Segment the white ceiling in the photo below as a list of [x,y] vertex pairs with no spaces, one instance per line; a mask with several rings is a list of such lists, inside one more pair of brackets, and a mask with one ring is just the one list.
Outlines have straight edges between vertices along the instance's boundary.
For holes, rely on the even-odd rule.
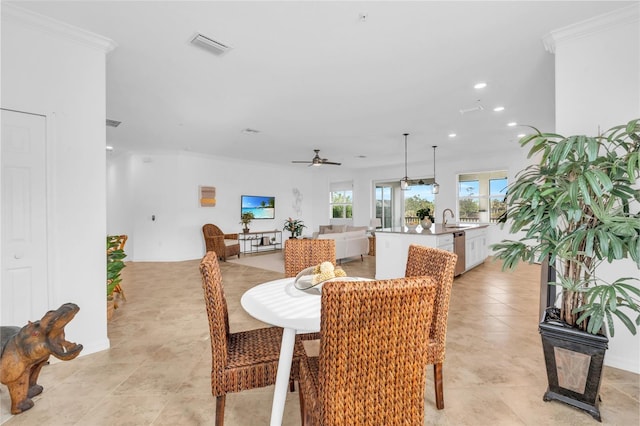
[[[321,156],[354,168],[404,164],[404,133],[408,131],[409,163],[432,163],[432,145],[438,145],[438,161],[455,156],[500,155],[506,146],[517,144],[517,135],[525,129],[507,127],[507,122],[530,124],[548,132],[554,130],[554,55],[545,51],[541,39],[551,31],[633,3],[604,1],[532,2],[418,2],[314,2],[108,1],[62,2],[11,2],[111,39],[119,46],[107,56],[107,118],[123,122],[118,128],[107,128],[107,140],[117,152],[177,149],[297,167],[290,160],[311,160],[314,148],[321,149]],[[234,47],[221,57],[188,42],[197,31]],[[485,110],[461,114],[460,110],[480,105]],[[480,80],[489,84],[483,91],[472,88]],[[256,135],[241,132],[245,128],[260,130]],[[498,104],[506,108],[501,113],[491,111]],[[454,131],[456,139],[447,138]]]

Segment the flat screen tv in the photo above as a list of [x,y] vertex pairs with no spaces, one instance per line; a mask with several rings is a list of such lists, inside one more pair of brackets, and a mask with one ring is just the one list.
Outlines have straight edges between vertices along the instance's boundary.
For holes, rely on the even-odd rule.
[[253,213],[255,219],[275,219],[275,197],[271,196],[263,196],[241,195],[241,214],[249,212]]

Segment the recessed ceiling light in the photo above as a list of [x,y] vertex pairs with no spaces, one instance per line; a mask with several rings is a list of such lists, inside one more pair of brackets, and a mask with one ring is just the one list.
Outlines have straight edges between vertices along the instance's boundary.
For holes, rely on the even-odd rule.
[[526,135],[523,133],[519,134],[518,133],[517,137],[520,138],[524,137]]
[[115,148],[113,146],[107,145],[106,148],[107,151],[111,151]]
[[260,132],[259,130],[250,128],[246,128],[242,130],[242,133],[249,134],[256,134]]
[[509,122],[507,125],[507,126],[512,127],[517,125],[517,123],[515,122]]
[[451,133],[447,136],[450,138],[455,138],[457,136],[456,133]]
[[495,112],[499,112],[504,110],[505,108],[502,106],[498,106],[494,108],[493,111]]
[[487,83],[485,82],[478,82],[480,83],[476,83],[474,86],[475,89],[481,89],[486,87],[487,85]]
[[357,155],[356,158],[363,159],[367,157],[366,155]]

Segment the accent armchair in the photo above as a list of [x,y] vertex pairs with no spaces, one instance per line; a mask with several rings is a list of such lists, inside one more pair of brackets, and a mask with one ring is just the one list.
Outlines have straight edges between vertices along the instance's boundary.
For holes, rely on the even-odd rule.
[[236,255],[240,258],[240,245],[237,233],[233,234],[224,234],[216,225],[210,224],[205,224],[202,229],[204,237],[206,249],[207,252],[214,251],[218,256],[218,258],[224,261],[229,257]]

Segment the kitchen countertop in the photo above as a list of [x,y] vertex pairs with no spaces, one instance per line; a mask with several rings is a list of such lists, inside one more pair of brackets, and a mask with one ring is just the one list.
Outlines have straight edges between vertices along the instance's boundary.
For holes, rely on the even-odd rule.
[[433,224],[429,229],[423,229],[419,224],[415,230],[410,230],[406,227],[399,227],[388,230],[376,230],[376,235],[383,234],[398,234],[421,235],[433,235],[431,236],[448,234],[460,231],[485,228],[488,227],[488,224],[454,224],[446,226],[446,227],[441,224]]

